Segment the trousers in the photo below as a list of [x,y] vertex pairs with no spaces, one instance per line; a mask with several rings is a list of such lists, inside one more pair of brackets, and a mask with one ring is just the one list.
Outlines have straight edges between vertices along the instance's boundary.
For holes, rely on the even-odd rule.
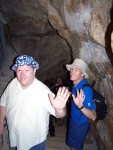
[[36,145],[29,149],[30,150],[45,150],[46,145],[46,141],[45,141],[41,143]]

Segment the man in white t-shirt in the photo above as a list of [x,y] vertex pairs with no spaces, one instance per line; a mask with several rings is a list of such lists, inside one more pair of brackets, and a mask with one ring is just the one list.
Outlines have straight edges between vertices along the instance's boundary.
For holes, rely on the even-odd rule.
[[49,88],[35,77],[36,70],[39,68],[39,64],[35,61],[33,57],[25,55],[24,55],[17,57],[15,63],[12,67],[12,69],[16,72],[16,76],[8,85],[1,97],[0,104],[0,135],[2,135],[3,130],[3,126],[5,117],[7,118],[7,122],[8,126],[10,142],[11,147],[17,147],[17,150],[45,150],[47,133],[48,133],[49,115],[51,114],[59,118],[65,116],[66,111],[65,106],[70,94],[70,92],[64,87],[60,88],[57,93],[56,96],[49,90]]

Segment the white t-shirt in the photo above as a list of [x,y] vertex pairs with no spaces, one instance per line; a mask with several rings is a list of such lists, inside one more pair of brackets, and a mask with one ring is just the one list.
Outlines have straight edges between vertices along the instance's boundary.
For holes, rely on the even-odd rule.
[[16,77],[9,84],[3,94],[1,98],[0,105],[2,106],[6,106],[6,113],[8,128],[9,129],[10,143],[11,147],[17,147],[17,150],[28,150],[33,146],[38,144],[46,140],[47,134],[48,132],[49,116],[51,114],[55,116],[55,111],[53,107],[51,105],[50,101],[48,97],[48,94],[54,94],[49,90],[50,89],[41,82],[35,78],[33,82],[28,88],[24,89],[22,89],[20,84]]

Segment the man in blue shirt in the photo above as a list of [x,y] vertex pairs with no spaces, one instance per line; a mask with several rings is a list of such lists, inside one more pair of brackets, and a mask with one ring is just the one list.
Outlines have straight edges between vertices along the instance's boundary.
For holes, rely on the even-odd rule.
[[[70,64],[66,65],[67,70],[70,71],[70,79],[73,83],[72,92],[71,111],[71,113],[68,130],[67,144],[70,146],[71,150],[82,150],[83,148],[84,141],[87,134],[90,129],[90,126],[89,119],[94,120],[96,119],[96,108],[92,100],[93,96],[93,92],[90,86],[87,86],[82,89],[82,87],[84,84],[88,84],[87,80],[84,78],[88,78],[87,70],[88,68],[87,64],[81,59],[77,58],[77,60],[76,58],[72,64]],[[80,91],[80,93],[82,92],[84,94],[79,94]],[[79,98],[74,98],[77,96]]]

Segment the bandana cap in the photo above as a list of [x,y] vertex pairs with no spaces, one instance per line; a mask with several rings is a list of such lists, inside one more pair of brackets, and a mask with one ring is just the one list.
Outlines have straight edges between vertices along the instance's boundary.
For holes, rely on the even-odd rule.
[[25,55],[23,55],[18,57],[17,56],[15,63],[12,67],[12,70],[16,71],[18,66],[22,66],[27,65],[25,66],[30,66],[37,69],[39,68],[39,64],[35,61],[33,57]]

